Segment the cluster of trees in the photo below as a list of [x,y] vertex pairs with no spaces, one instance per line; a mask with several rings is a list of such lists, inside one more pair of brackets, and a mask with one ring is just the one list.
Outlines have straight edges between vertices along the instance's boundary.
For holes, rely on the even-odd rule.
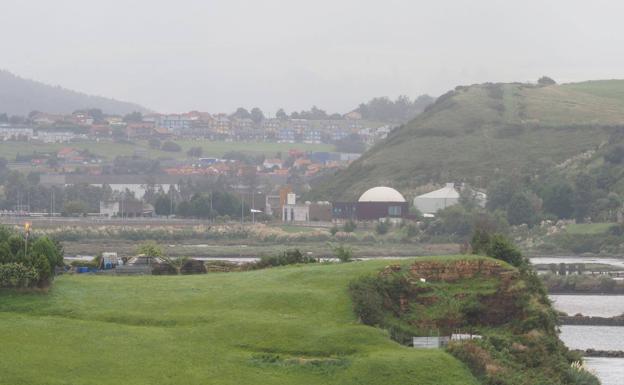
[[[422,95],[412,100],[406,96],[399,96],[396,100],[392,100],[386,97],[377,97],[372,99],[366,103],[361,103],[355,111],[360,113],[363,119],[387,122],[393,122],[402,123],[410,120],[425,110],[425,108],[434,102],[436,99],[428,95]],[[281,107],[276,113],[276,118],[281,120],[294,119],[319,120],[341,120],[345,117],[339,113],[330,113],[313,105],[309,110],[294,111],[289,114]],[[257,124],[266,118],[264,114],[257,106],[249,111],[243,107],[239,107],[230,117],[242,119],[247,118],[252,120]]]
[[99,201],[108,200],[112,198],[113,192],[110,186],[97,187],[84,184],[84,185],[59,186],[47,187],[40,184],[39,174],[32,172],[26,175],[17,171],[11,171],[0,167],[0,183],[1,187],[0,200],[0,208],[7,210],[28,209],[32,212],[51,212],[53,207],[55,212],[60,212],[70,215],[99,211]]
[[511,225],[527,224],[531,226],[545,219],[574,219],[578,222],[584,222],[590,219],[597,221],[614,221],[622,204],[622,199],[617,193],[611,192],[609,187],[605,185],[599,173],[593,175],[582,173],[570,180],[557,175],[547,179],[533,182],[511,177],[495,180],[489,185],[487,208],[491,211],[503,211]]
[[6,228],[0,228],[0,288],[47,287],[53,279],[55,266],[63,266],[63,250],[61,245],[46,237],[31,238],[27,244],[25,234],[19,234]]
[[162,193],[157,196],[154,202],[154,210],[157,215],[169,216],[174,214],[179,217],[209,219],[214,219],[218,217],[236,217],[241,215],[241,211],[246,215],[249,210],[245,207],[241,209],[241,205],[244,204],[237,196],[228,192],[218,190],[208,193],[202,192],[194,193],[190,199],[175,202],[175,193],[169,194]]
[[401,123],[406,122],[412,119],[422,112],[431,104],[436,100],[432,97],[427,95],[422,95],[412,100],[408,97],[403,95],[393,101],[387,97],[378,97],[374,98],[368,102],[360,104],[356,111],[360,113],[365,120],[385,121]]

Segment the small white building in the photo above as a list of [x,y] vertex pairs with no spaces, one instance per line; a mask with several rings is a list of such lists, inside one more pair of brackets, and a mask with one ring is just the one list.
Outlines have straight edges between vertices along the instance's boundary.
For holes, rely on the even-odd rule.
[[287,200],[285,204],[282,209],[282,222],[309,222],[310,218],[310,204],[296,204],[296,195],[293,193],[289,193],[287,196]]
[[460,194],[455,188],[454,183],[447,183],[445,187],[416,197],[414,200],[414,205],[418,210],[424,214],[434,214],[438,211],[459,203]]
[[[454,205],[458,204],[460,199],[460,192],[456,188],[454,183],[447,183],[443,188],[418,196],[413,201],[415,207],[426,216],[434,214],[438,211]],[[472,190],[474,194],[474,198],[479,206],[484,207],[487,197],[484,193]],[[464,186],[462,189],[469,188]]]
[[5,141],[27,140],[27,141],[32,139],[34,135],[34,131],[32,128],[22,127],[16,127],[5,125],[0,125],[0,140]]

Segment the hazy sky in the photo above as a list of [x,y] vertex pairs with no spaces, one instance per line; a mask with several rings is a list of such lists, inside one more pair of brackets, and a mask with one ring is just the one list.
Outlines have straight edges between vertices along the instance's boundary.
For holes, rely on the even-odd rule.
[[424,93],[438,95],[457,85],[489,81],[528,81],[546,74],[561,82],[601,78],[624,78],[624,2],[613,0],[446,0],[383,0],[378,1],[356,0],[176,0],[2,0],[0,8],[0,67],[25,77],[85,92],[136,102],[162,112],[194,110],[231,112],[238,106],[258,106],[271,114],[279,107],[300,110],[315,105],[330,111],[346,112],[361,102],[375,96],[418,95]]

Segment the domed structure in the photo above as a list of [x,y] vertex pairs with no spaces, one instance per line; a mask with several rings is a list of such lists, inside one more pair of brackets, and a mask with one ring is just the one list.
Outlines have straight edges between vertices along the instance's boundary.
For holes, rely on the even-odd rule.
[[389,187],[379,186],[370,189],[363,193],[358,200],[358,202],[398,202],[402,203],[407,201],[405,199],[401,193],[394,189]]

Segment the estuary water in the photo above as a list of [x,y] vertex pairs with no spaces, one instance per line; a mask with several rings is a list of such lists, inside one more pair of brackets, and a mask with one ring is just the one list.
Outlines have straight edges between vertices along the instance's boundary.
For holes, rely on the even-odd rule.
[[[624,327],[610,326],[588,326],[562,325],[560,338],[567,346],[573,349],[580,349],[584,350],[590,348],[601,350],[624,350]],[[609,317],[622,314],[624,310],[624,296],[576,295],[551,295],[555,308],[571,315],[582,313],[583,315]],[[624,358],[594,358],[590,357],[585,360],[587,365],[599,378],[603,385],[622,385],[624,377]]]

